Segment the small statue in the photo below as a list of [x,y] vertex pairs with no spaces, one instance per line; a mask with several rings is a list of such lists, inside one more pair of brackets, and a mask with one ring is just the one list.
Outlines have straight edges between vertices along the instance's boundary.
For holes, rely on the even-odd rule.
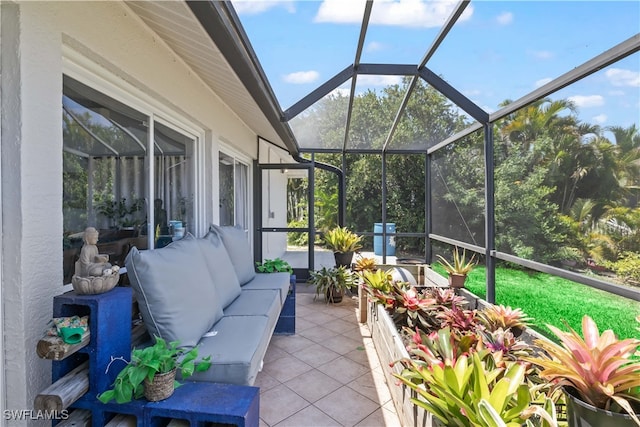
[[84,244],[81,250],[79,259],[76,263],[75,274],[80,277],[101,276],[105,275],[105,270],[110,270],[112,267],[108,260],[108,255],[102,255],[98,253],[97,245],[99,233],[94,227],[87,227],[84,232],[83,237]]

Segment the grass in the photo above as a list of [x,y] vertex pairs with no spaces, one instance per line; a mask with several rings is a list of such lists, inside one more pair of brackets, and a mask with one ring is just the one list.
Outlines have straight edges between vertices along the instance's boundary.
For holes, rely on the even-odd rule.
[[[496,303],[515,308],[519,307],[533,319],[532,327],[548,337],[553,336],[545,324],[550,324],[567,331],[564,321],[581,334],[581,318],[586,314],[593,318],[600,330],[612,329],[619,338],[640,338],[639,324],[634,318],[640,314],[640,302],[615,295],[574,282],[544,273],[496,267]],[[465,287],[470,291],[482,298],[486,298],[485,270],[484,266],[478,266],[469,274]],[[445,274],[441,266],[435,264],[431,267],[441,274]]]

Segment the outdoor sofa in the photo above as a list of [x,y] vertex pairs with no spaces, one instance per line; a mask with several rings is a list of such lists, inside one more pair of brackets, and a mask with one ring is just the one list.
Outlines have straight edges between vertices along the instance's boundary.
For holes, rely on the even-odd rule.
[[204,238],[196,238],[189,234],[163,248],[150,251],[138,251],[135,247],[130,250],[125,262],[130,282],[138,302],[141,314],[150,335],[171,341],[178,340],[181,346],[192,347],[197,345],[201,356],[211,355],[212,366],[208,371],[195,373],[189,380],[248,385],[253,385],[289,291],[290,277],[289,273],[256,273],[250,248],[244,230],[237,228],[212,225]]

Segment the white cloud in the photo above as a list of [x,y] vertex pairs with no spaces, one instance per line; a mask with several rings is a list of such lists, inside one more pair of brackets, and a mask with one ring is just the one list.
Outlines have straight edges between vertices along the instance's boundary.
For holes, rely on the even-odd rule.
[[486,112],[490,114],[496,111],[496,109],[486,105],[482,105],[481,108]]
[[367,52],[375,52],[384,50],[388,47],[384,43],[373,41],[367,44],[364,49]]
[[604,105],[604,97],[600,95],[575,95],[577,96],[572,96],[568,98],[571,101],[578,107],[584,107],[584,108],[600,106]]
[[398,84],[402,83],[402,76],[369,75],[358,75],[357,80],[357,85],[374,86],[386,86]]
[[552,78],[542,78],[544,79],[540,79],[535,82],[535,87],[537,88],[543,86],[548,83],[552,81]]
[[622,90],[612,90],[607,93],[611,96],[624,96],[626,93]]
[[262,13],[274,8],[279,7],[283,8],[290,13],[295,13],[295,2],[291,0],[281,0],[277,1],[271,0],[233,0],[232,3],[237,14],[242,15],[253,15]]
[[640,72],[630,70],[615,68],[611,68],[606,71],[605,75],[613,86],[625,86],[640,87]]
[[608,117],[607,116],[606,114],[600,114],[593,117],[592,120],[599,124],[602,124],[606,122]]
[[318,72],[314,70],[308,71],[300,71],[291,73],[283,76],[283,80],[287,83],[296,84],[302,84],[311,83],[317,80],[320,76]]
[[[428,28],[441,26],[451,14],[457,4],[455,0],[436,1],[412,0],[384,0],[376,2],[373,6],[369,24],[409,27],[423,27]],[[324,0],[320,6],[314,22],[361,24],[362,21],[365,1]],[[473,13],[473,7],[468,5],[458,21],[460,22],[468,20]]]
[[513,13],[509,12],[502,12],[496,19],[499,25],[507,25],[513,22]]

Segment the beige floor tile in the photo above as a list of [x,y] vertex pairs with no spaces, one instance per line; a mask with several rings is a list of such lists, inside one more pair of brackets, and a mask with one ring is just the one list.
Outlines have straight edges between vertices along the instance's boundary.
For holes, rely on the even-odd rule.
[[285,386],[280,385],[260,395],[260,418],[269,425],[273,426],[309,405],[307,401]]
[[342,334],[347,331],[354,327],[354,322],[340,318],[331,321],[323,325],[322,326],[329,330],[333,331],[337,333]]
[[363,335],[360,329],[356,326],[351,325],[351,327],[349,327],[341,331],[339,331],[341,335],[343,335],[356,340],[362,340],[365,338],[369,337],[369,335]]
[[279,423],[274,427],[339,427],[342,425],[324,413],[314,406],[308,406],[290,417]]
[[296,333],[298,333],[315,326],[317,325],[313,323],[304,319],[298,315],[296,319]]
[[310,346],[296,352],[291,355],[301,360],[311,366],[316,367],[324,364],[341,356],[337,353],[319,344],[315,344]]
[[348,353],[344,354],[344,356],[358,363],[367,367],[370,367],[369,360],[369,356],[368,356],[366,347],[363,345],[356,347],[356,349]]
[[381,406],[390,401],[391,397],[387,383],[383,374],[376,373],[369,371],[346,385],[368,398],[377,403]]
[[261,417],[259,420],[259,427],[269,427],[269,426]]
[[280,382],[268,374],[263,371],[259,372],[256,378],[254,385],[255,386],[260,388],[260,393],[264,393],[270,389],[281,384]]
[[335,317],[329,314],[320,312],[314,312],[305,316],[304,317],[305,320],[321,325],[325,324],[335,319]]
[[347,384],[369,371],[368,368],[343,356],[316,368],[322,372],[343,384]]
[[300,332],[299,334],[317,343],[321,343],[325,341],[330,338],[334,337],[338,334],[325,328],[325,327],[318,325]]
[[360,422],[373,413],[379,406],[369,399],[349,388],[345,386],[332,393],[316,402],[314,405],[332,418],[339,422],[342,426],[352,426]]
[[290,354],[275,345],[270,345],[268,348],[264,358],[263,361],[266,364],[274,361],[282,357],[284,357],[289,355]]
[[272,337],[270,344],[275,346],[285,351],[290,354],[300,350],[304,348],[314,344],[314,342],[300,335],[292,335],[288,336],[276,336]]
[[312,370],[291,380],[284,384],[304,399],[312,403],[322,398],[341,387],[342,387],[342,383],[332,378],[317,370]]
[[298,359],[292,356],[288,356],[275,360],[275,361],[264,366],[263,371],[270,376],[283,383],[304,373],[312,369],[312,367]]
[[402,427],[400,421],[395,413],[382,408],[379,408],[366,418],[362,421],[355,426],[357,427]]
[[358,347],[363,345],[362,341],[355,340],[342,335],[338,335],[327,339],[322,342],[324,346],[332,350],[341,354],[345,354],[357,349]]

